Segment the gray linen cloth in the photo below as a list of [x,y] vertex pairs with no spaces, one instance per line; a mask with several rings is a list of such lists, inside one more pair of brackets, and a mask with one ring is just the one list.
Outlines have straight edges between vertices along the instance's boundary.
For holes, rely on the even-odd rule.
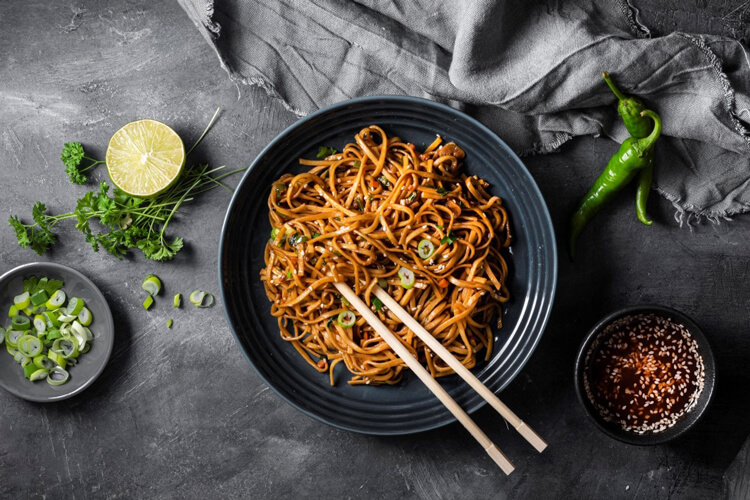
[[[536,2],[527,0],[311,0],[178,0],[216,51],[224,67],[237,83],[261,86],[299,116],[347,98],[377,94],[404,94],[425,97],[461,108],[486,124],[522,155],[553,152],[574,136],[603,134],[621,143],[628,135],[614,109],[616,100],[600,76],[608,70],[624,92],[637,95],[662,116],[664,137],[657,149],[655,188],[675,205],[679,222],[706,217],[714,220],[750,210],[750,55],[741,42],[725,37],[676,33],[654,39],[638,17],[638,12],[627,0],[596,2],[581,0]],[[593,179],[604,165],[591,165]]]

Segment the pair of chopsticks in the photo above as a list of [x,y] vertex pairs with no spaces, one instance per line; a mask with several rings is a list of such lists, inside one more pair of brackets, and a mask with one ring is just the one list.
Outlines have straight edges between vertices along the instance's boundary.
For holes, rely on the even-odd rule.
[[[482,446],[487,453],[507,475],[515,469],[509,460],[409,351],[378,317],[356,294],[346,283],[333,283],[339,291],[396,353],[417,376]],[[414,318],[380,287],[376,285],[372,292],[415,334],[438,356],[479,394],[529,442],[538,452],[542,452],[548,444],[541,438],[480,381]]]

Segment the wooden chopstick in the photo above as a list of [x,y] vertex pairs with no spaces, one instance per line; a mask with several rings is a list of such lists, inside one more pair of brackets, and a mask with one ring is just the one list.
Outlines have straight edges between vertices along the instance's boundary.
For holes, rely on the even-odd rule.
[[431,334],[413,317],[379,286],[375,285],[372,292],[413,332],[438,356],[479,394],[529,442],[538,452],[542,452],[547,446],[546,442],[530,427],[525,423],[456,358]]
[[479,443],[506,475],[512,472],[515,468],[508,459],[465,412],[452,398],[400,341],[377,316],[355,293],[346,283],[334,283],[337,289],[362,316],[368,322],[417,376],[471,434]]

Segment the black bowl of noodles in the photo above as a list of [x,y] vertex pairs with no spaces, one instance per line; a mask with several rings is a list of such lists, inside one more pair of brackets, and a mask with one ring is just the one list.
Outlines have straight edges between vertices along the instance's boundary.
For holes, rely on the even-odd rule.
[[[448,424],[456,420],[417,378],[407,371],[400,382],[394,385],[348,385],[351,375],[340,365],[334,373],[335,386],[331,386],[328,373],[318,373],[281,334],[259,275],[265,266],[264,253],[271,231],[267,201],[274,182],[284,174],[306,172],[310,169],[299,164],[299,158],[315,159],[322,145],[340,150],[362,129],[371,125],[379,125],[390,137],[397,136],[423,150],[439,135],[446,141],[454,142],[467,153],[463,163],[466,175],[475,175],[489,183],[488,194],[500,197],[509,217],[512,244],[502,252],[509,269],[506,283],[511,297],[502,307],[502,328],[493,330],[494,349],[488,361],[481,360],[471,371],[496,394],[508,385],[523,367],[541,338],[552,308],[557,276],[557,253],[551,220],[542,196],[529,172],[507,145],[481,123],[450,107],[420,98],[396,96],[373,96],[344,101],[320,110],[300,120],[279,134],[257,157],[236,189],[225,218],[219,247],[219,279],[227,320],[238,345],[259,376],[281,397],[300,411],[318,420],[342,429],[369,434],[392,435],[420,432]],[[454,374],[439,379],[442,386],[469,414],[482,406],[485,401]]]

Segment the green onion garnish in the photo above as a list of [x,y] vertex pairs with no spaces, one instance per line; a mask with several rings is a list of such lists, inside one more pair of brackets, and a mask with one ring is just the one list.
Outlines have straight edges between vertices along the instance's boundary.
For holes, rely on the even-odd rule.
[[350,311],[346,310],[338,314],[337,323],[344,328],[350,328],[354,325],[356,321],[356,317],[354,313]]
[[419,242],[417,250],[419,257],[423,259],[427,259],[431,257],[434,253],[435,249],[434,245],[430,240],[424,239]]
[[152,296],[158,295],[161,289],[162,284],[159,278],[155,275],[149,274],[144,280],[142,284],[142,289],[148,293]]

